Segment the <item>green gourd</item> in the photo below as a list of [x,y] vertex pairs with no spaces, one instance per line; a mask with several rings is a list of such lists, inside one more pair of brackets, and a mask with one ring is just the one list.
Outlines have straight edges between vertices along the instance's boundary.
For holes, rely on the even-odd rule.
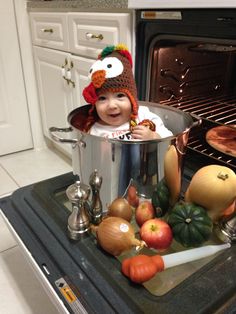
[[174,239],[181,244],[186,247],[195,247],[200,245],[204,242],[208,240],[211,234],[212,234],[213,224],[211,219],[204,208],[193,203],[186,203],[181,201],[176,204],[170,213],[168,218],[168,222],[172,229],[173,233]]
[[152,204],[156,212],[156,216],[159,217],[161,217],[165,215],[168,210],[169,206],[170,193],[168,188],[164,179],[162,179],[157,185],[152,195]]

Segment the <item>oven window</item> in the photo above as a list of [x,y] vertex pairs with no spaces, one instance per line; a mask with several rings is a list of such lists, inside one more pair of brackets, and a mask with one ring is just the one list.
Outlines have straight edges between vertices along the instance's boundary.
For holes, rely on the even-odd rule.
[[215,96],[233,94],[234,90],[235,74],[236,47],[208,42],[193,42],[195,41],[186,42],[179,40],[157,40],[150,49],[149,82],[149,100],[153,102],[160,102],[173,99],[180,99],[184,97],[200,95]]

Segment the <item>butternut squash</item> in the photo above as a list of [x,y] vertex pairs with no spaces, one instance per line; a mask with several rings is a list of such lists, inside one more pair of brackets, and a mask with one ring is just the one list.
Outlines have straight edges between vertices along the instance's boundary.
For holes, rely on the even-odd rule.
[[168,149],[165,154],[164,161],[164,176],[166,184],[169,189],[170,195],[170,205],[174,205],[178,200],[180,195],[181,185],[181,173],[179,165],[179,160],[177,151],[174,145],[170,145]]
[[208,211],[208,214],[214,222],[217,222],[222,215],[224,214],[224,210],[232,204],[236,198],[236,175],[233,170],[227,167],[213,164],[208,166],[203,167],[194,174],[185,194],[185,202],[192,202],[202,206]]

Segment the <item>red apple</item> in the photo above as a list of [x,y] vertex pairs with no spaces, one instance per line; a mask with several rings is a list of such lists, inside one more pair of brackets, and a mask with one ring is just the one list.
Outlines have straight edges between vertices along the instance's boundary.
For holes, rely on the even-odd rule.
[[128,189],[127,198],[128,201],[131,206],[136,208],[139,204],[139,198],[137,194],[137,190],[135,186],[134,185],[130,185]]
[[137,223],[140,227],[144,224],[143,223],[155,217],[155,211],[153,206],[151,202],[147,200],[141,202],[136,209],[135,214],[135,218]]
[[168,223],[167,223],[163,220],[158,218],[154,218],[147,221],[141,226],[140,231],[140,235],[142,240],[146,243],[148,247],[161,250],[166,249],[170,246],[173,238],[173,235],[172,230]]

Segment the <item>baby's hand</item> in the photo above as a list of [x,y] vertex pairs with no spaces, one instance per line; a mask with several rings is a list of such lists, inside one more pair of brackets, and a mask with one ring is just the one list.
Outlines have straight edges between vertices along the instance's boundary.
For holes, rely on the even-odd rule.
[[155,132],[150,130],[149,127],[142,125],[138,125],[132,128],[132,137],[133,139],[144,140],[149,140],[156,139],[160,138],[159,134]]

